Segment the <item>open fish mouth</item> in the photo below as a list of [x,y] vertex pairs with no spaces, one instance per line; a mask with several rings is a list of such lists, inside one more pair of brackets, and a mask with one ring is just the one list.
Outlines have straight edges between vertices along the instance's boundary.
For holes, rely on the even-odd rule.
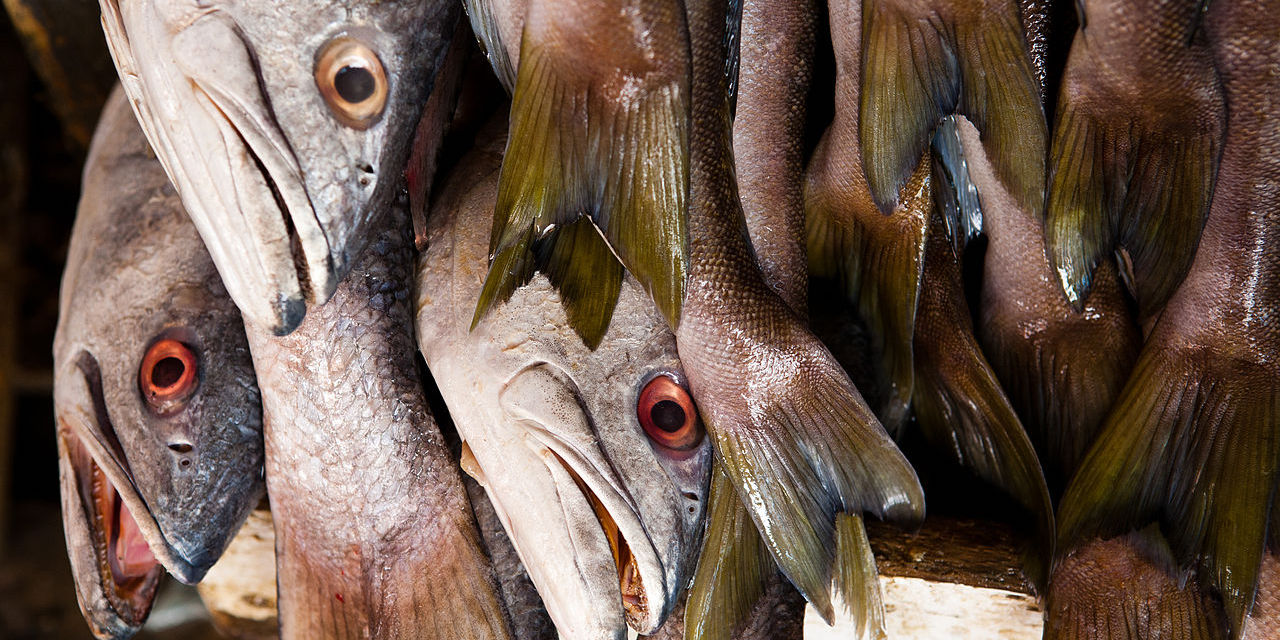
[[138,522],[107,475],[94,459],[80,438],[67,426],[59,433],[74,475],[78,496],[89,531],[88,536],[104,595],[114,611],[130,626],[140,626],[148,615],[164,571],[143,536]]
[[639,633],[643,631],[650,615],[648,595],[634,554],[609,511],[595,494],[569,464],[552,451],[555,457],[570,475],[579,489],[590,503],[608,541],[618,578],[625,618],[628,625]]

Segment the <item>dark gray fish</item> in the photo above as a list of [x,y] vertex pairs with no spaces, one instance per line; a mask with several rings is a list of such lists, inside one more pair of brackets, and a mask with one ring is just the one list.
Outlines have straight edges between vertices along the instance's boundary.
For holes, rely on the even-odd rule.
[[308,304],[321,304],[330,297],[378,225],[397,187],[423,105],[456,23],[459,7],[448,0],[373,1],[305,0],[286,3],[179,0],[100,0],[106,37],[122,81],[142,125],[213,256],[227,288],[249,322],[283,336],[300,324]]
[[184,582],[197,582],[221,554],[263,493],[263,451],[260,402],[241,317],[220,281],[212,261],[136,123],[122,92],[117,91],[108,103],[90,151],[61,294],[61,313],[54,346],[55,398],[65,531],[81,608],[95,634],[103,638],[131,636],[146,617],[164,568]]
[[538,275],[469,329],[488,259],[486,224],[498,195],[502,120],[482,135],[480,145],[450,174],[429,219],[429,248],[418,263],[418,342],[464,443],[462,466],[483,486],[563,639],[625,638],[628,627],[641,634],[654,633],[669,618],[692,572],[703,526],[712,451],[684,381],[685,376],[670,329],[642,287],[631,277],[621,281],[614,320],[595,349],[588,348],[574,330],[549,278]]
[[[1220,597],[1230,638],[1243,638],[1258,585],[1278,478],[1280,451],[1280,209],[1280,65],[1280,14],[1274,1],[1213,3],[1205,17],[1205,28],[1230,110],[1211,208],[1189,272],[1155,322],[1130,375],[1100,433],[1068,487],[1059,508],[1059,548],[1068,552],[1090,543],[1158,522],[1179,568],[1193,570],[1200,587]],[[1086,586],[1066,593],[1061,597],[1098,607],[1110,606]],[[1172,618],[1178,612],[1159,607],[1151,614]]]
[[276,534],[281,638],[509,638],[508,623],[458,470],[429,411],[416,364],[411,309],[413,247],[406,210],[398,202],[382,215],[366,250],[328,303],[313,309],[294,333],[279,338],[258,327],[249,327],[249,340],[263,396],[268,488]]

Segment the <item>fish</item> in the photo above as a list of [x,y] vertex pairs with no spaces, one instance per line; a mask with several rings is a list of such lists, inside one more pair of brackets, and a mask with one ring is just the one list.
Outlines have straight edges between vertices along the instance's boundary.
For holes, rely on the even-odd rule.
[[363,249],[397,189],[418,119],[459,16],[457,3],[440,0],[353,3],[322,0],[282,3],[175,0],[100,0],[103,28],[115,66],[140,122],[206,243],[232,297],[248,321],[283,336],[299,326],[309,306],[328,300]]
[[811,83],[817,26],[817,8],[812,0],[745,0],[742,4],[739,68],[736,83],[733,131],[733,151],[740,197],[751,243],[766,281],[799,316],[807,317],[807,259],[805,247],[803,193],[805,106]]
[[54,399],[65,536],[81,609],[96,637],[125,638],[136,632],[146,618],[165,570],[184,582],[196,583],[219,557],[264,492],[261,402],[240,314],[223,287],[211,259],[132,115],[123,93],[117,90],[107,102],[87,159],[82,191],[60,294],[60,313],[53,350],[55,366]]
[[689,391],[672,332],[644,289],[632,277],[621,280],[614,320],[593,350],[575,332],[550,277],[539,273],[471,329],[472,313],[483,288],[488,259],[486,224],[501,191],[504,114],[500,113],[465,159],[448,176],[429,218],[428,248],[417,264],[417,342],[463,441],[462,466],[484,488],[562,638],[625,638],[629,628],[640,634],[654,633],[668,618],[691,575],[701,539],[712,451]]
[[[1227,103],[1231,105],[1209,213],[1189,271],[1152,326],[1135,365],[1095,441],[1068,486],[1058,509],[1059,548],[1067,555],[1096,539],[1106,539],[1156,523],[1167,540],[1178,570],[1190,570],[1200,587],[1220,598],[1227,638],[1243,638],[1257,590],[1277,485],[1277,461],[1280,457],[1280,329],[1273,320],[1280,301],[1280,253],[1276,243],[1280,228],[1280,122],[1273,97],[1280,88],[1280,49],[1274,37],[1280,24],[1272,2],[1243,2],[1210,5],[1203,22]],[[1079,606],[1104,607],[1087,588],[1063,594]],[[1171,618],[1176,612],[1158,607],[1151,615]]]
[[1225,102],[1209,46],[1200,27],[1207,0],[1142,1],[1086,0],[1076,3],[1080,26],[1072,43],[1061,83],[1049,160],[1049,188],[1045,230],[1050,261],[1065,297],[1080,312],[1092,287],[1093,269],[1113,252],[1120,260],[1121,275],[1138,302],[1138,319],[1146,321],[1162,308],[1189,270],[1209,210],[1223,137]]
[[491,562],[487,556],[459,472],[428,405],[415,354],[412,308],[413,242],[405,198],[398,198],[381,217],[381,226],[328,303],[312,310],[293,333],[282,337],[255,325],[245,325],[263,399],[267,489],[275,525],[280,638],[511,638],[510,629]]
[[780,569],[826,620],[832,620],[831,592],[837,557],[856,557],[864,533],[859,526],[837,527],[837,520],[867,512],[895,521],[915,524],[924,518],[924,501],[918,478],[833,356],[764,280],[754,257],[735,181],[731,135],[731,71],[737,68],[735,42],[741,14],[738,4],[694,1],[686,5],[692,49],[692,115],[689,193],[690,268],[676,338],[694,398],[731,483]]
[[873,200],[884,214],[891,213],[942,118],[952,114],[964,116],[978,129],[998,175],[1022,207],[1038,212],[1044,207],[1047,127],[1041,96],[1042,66],[1032,60],[1031,47],[1037,38],[1026,30],[1034,21],[1034,3],[1011,0],[896,0],[885,2],[863,1],[859,135],[862,163]]
[[981,195],[982,229],[987,238],[977,325],[982,350],[1036,447],[1052,495],[1059,495],[1097,434],[1136,360],[1143,339],[1113,260],[1108,257],[1096,269],[1092,290],[1078,311],[1062,295],[1045,246],[1043,218],[1038,212],[1021,208],[1006,186],[999,180],[988,156],[983,152],[977,130],[965,120],[955,128],[974,186]]
[[[629,0],[622,4],[590,0],[566,3],[555,0],[533,0],[526,5],[520,39],[510,117],[510,132],[504,156],[490,239],[490,269],[473,317],[473,326],[538,272],[546,273],[560,294],[571,324],[588,346],[596,347],[609,326],[625,271],[632,273],[673,327],[678,323],[689,259],[686,206],[689,183],[689,43],[682,4],[675,0]],[[501,42],[486,45],[490,55],[514,44],[506,22],[495,18]],[[519,12],[494,3],[490,16]]]

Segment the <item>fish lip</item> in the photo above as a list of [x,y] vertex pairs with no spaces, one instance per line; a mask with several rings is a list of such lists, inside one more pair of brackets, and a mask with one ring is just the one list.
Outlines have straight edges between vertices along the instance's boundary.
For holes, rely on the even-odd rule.
[[[588,500],[603,507],[615,524],[618,535],[629,550],[645,595],[641,614],[637,614],[624,600],[618,603],[623,609],[623,617],[630,628],[642,635],[651,634],[662,625],[674,604],[667,591],[662,561],[631,500],[621,492],[577,450],[538,423],[528,420],[521,420],[526,431],[536,443],[553,455],[542,457],[545,465],[558,464],[577,482],[571,487],[560,487],[564,491],[578,491]],[[615,555],[610,555],[610,561],[619,577],[625,568],[618,566]],[[600,535],[608,538],[604,523],[600,521]],[[618,588],[622,592],[621,578]]]
[[[75,366],[88,392],[92,406],[90,414],[81,408],[74,414],[94,416],[86,420],[66,415],[57,415],[60,437],[75,439],[66,446],[79,446],[102,472],[138,525],[140,532],[159,565],[185,584],[194,584],[200,581],[211,566],[212,562],[194,563],[169,542],[146,501],[138,490],[131,470],[124,455],[102,394],[100,372],[96,358],[87,351],[81,351]],[[79,480],[83,480],[86,471],[72,464]]]

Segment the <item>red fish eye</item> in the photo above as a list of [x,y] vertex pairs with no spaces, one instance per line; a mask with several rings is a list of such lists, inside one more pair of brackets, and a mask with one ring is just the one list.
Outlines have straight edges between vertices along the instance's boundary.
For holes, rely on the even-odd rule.
[[641,392],[637,404],[638,418],[647,435],[655,442],[667,449],[688,450],[697,446],[702,441],[703,431],[692,398],[685,388],[669,376],[659,375],[647,383]]
[[151,345],[144,357],[139,373],[139,382],[141,391],[149,404],[158,410],[162,411],[172,408],[175,403],[185,400],[193,393],[197,383],[197,363],[195,355],[186,345],[174,339],[162,339]]

